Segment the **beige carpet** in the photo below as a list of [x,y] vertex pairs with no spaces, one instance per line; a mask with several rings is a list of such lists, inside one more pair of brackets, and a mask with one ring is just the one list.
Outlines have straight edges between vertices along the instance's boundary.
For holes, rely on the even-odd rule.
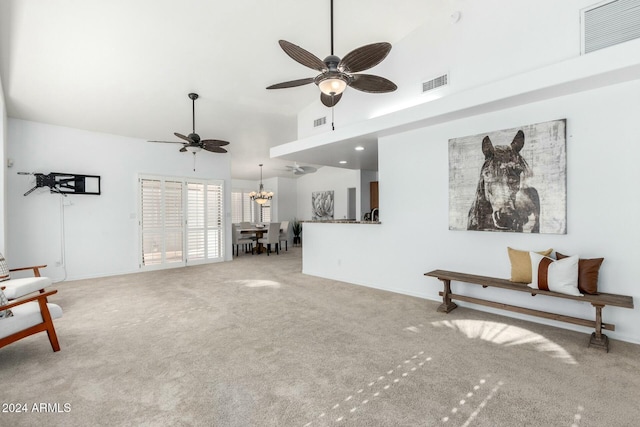
[[[44,333],[0,349],[0,426],[27,426],[340,426],[638,426],[640,418],[640,346],[612,340],[610,353],[585,348],[589,335],[460,308],[447,315],[437,312],[435,302],[302,275],[299,247],[278,255],[242,255],[232,262],[57,284],[60,293],[51,299],[62,306],[65,314],[56,324],[62,350],[54,354]],[[6,413],[17,405],[27,413]]]

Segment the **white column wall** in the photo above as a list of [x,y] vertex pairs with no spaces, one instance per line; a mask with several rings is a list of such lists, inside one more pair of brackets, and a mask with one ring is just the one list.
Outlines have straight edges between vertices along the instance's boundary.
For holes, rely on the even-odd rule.
[[[230,156],[202,152],[197,155],[195,173],[193,169],[193,155],[178,152],[179,147],[171,144],[156,144],[137,139],[80,130],[9,118],[8,156],[16,162],[8,174],[8,249],[11,265],[48,264],[45,274],[57,280],[64,278],[64,270],[56,264],[62,261],[61,196],[49,193],[48,189],[39,189],[27,196],[22,195],[36,183],[33,176],[16,175],[18,171],[45,173],[54,172],[101,175],[101,196],[81,195],[70,195],[64,198],[64,233],[67,274],[69,279],[75,279],[134,272],[139,270],[138,202],[138,174],[153,174],[169,176],[225,180],[225,215],[227,223],[226,236],[230,236],[230,193],[231,189]],[[225,247],[226,259],[231,259],[231,240],[227,237]]]
[[7,211],[7,188],[6,179],[8,171],[7,164],[7,131],[8,121],[6,107],[2,82],[0,81],[0,158],[0,165],[2,165],[2,171],[0,174],[0,252],[6,256],[7,256],[6,249],[6,237],[7,229],[6,225]]
[[[637,165],[640,154],[640,123],[637,119],[640,81],[625,83],[415,130],[383,138],[379,142],[380,209],[384,214],[381,225],[305,224],[303,269],[305,273],[437,300],[441,285],[436,279],[423,277],[424,273],[437,268],[509,278],[510,271],[506,247],[537,250],[549,247],[585,258],[604,257],[600,278],[601,291],[633,296],[637,307],[640,293],[637,283],[640,272],[640,221],[635,217],[640,208],[637,185],[640,181],[640,169]],[[567,118],[567,187],[568,233],[564,235],[457,231],[448,231],[448,139],[562,118]],[[498,301],[586,318],[594,318],[594,309],[589,304],[572,303],[542,296],[521,295],[472,285],[455,284],[461,293]],[[605,321],[616,324],[616,332],[606,332],[611,337],[640,343],[640,311],[606,306],[603,313]],[[531,317],[533,321],[589,332],[587,328]],[[529,317],[501,311],[508,316]],[[495,311],[485,307],[475,306],[482,310]]]

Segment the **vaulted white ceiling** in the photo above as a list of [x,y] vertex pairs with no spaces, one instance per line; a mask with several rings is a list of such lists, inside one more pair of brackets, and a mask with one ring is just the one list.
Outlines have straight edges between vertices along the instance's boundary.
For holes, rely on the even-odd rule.
[[[329,0],[281,0],[247,1],[193,0],[176,1],[160,0],[3,0],[0,4],[0,70],[9,117],[150,140],[174,140],[173,132],[191,133],[191,103],[186,94],[196,92],[201,96],[196,102],[196,132],[203,138],[225,139],[231,142],[232,176],[239,179],[256,179],[259,163],[265,163],[264,176],[293,176],[283,167],[291,161],[269,159],[269,148],[297,139],[297,111],[319,100],[319,90],[313,85],[281,90],[265,90],[266,86],[284,81],[314,76],[315,72],[296,63],[279,48],[278,39],[285,39],[306,49],[322,59],[330,53],[330,23]],[[362,45],[380,41],[397,42],[425,21],[433,0],[334,0],[335,53],[340,56]]]

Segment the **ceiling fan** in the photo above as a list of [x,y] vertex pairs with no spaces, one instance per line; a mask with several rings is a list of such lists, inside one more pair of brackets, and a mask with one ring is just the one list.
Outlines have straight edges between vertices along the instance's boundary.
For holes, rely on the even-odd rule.
[[294,165],[286,165],[285,167],[291,171],[296,175],[304,175],[309,173],[313,173],[317,171],[317,168],[310,166],[301,166],[296,163],[298,162],[294,162]]
[[322,60],[299,46],[284,40],[279,40],[279,44],[286,54],[299,63],[305,66],[321,72],[316,77],[300,79],[271,85],[266,89],[278,89],[294,87],[315,83],[321,90],[321,102],[328,107],[334,107],[339,101],[347,86],[367,93],[383,93],[395,91],[397,87],[394,83],[387,79],[379,76],[367,74],[353,74],[373,67],[385,59],[392,47],[390,43],[384,42],[369,44],[356,49],[350,52],[342,59],[334,55],[333,28],[333,0],[331,0],[331,55]]
[[192,127],[193,131],[188,136],[175,132],[174,135],[187,142],[177,141],[150,141],[148,142],[171,143],[176,143],[184,145],[179,151],[182,152],[191,152],[195,155],[199,151],[203,149],[215,153],[227,153],[227,149],[221,148],[224,146],[229,145],[229,142],[215,139],[209,139],[201,140],[200,136],[195,131],[195,100],[198,99],[199,95],[195,93],[189,93],[188,96],[192,101]]

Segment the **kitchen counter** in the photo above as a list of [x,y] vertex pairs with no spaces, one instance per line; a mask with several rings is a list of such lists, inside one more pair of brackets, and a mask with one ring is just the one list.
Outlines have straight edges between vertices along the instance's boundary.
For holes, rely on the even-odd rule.
[[339,219],[337,220],[312,220],[302,221],[300,222],[307,223],[317,223],[340,224],[360,224],[377,225],[382,223],[379,221],[365,221],[353,220],[343,219]]

